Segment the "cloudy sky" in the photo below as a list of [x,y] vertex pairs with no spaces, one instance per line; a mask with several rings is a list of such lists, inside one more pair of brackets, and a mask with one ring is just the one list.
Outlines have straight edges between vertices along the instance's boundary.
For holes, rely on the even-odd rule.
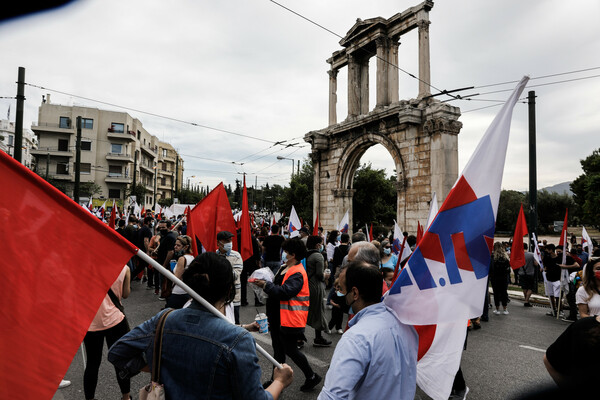
[[[301,139],[306,132],[326,127],[328,120],[328,83],[326,59],[340,47],[339,38],[267,0],[196,1],[116,0],[80,0],[64,8],[0,23],[0,97],[15,96],[18,66],[26,67],[26,82],[49,89],[26,86],[25,128],[35,122],[43,93],[51,93],[53,103],[115,109],[119,106],[137,110],[123,110],[140,119],[148,131],[173,144],[184,157],[186,179],[212,187],[220,181],[232,183],[246,171],[249,182],[287,184],[292,162],[275,158],[305,159],[310,149]],[[600,146],[600,55],[600,2],[591,0],[503,1],[438,0],[430,13],[431,84],[447,90],[469,86],[477,87],[464,94],[481,93],[470,101],[452,101],[461,108],[463,128],[459,136],[459,170],[463,168],[491,120],[514,84],[480,87],[519,80],[526,73],[533,78],[525,90],[536,90],[537,102],[538,187],[543,187],[575,179],[581,172],[579,161]],[[283,0],[279,2],[343,37],[358,18],[389,17],[419,3],[415,1],[351,0]],[[527,104],[516,104],[503,181],[504,189],[528,189],[528,139]],[[416,30],[400,38],[399,67],[416,75],[418,71]],[[392,158],[382,147],[374,146],[360,160],[392,172]],[[400,71],[400,99],[416,98],[417,81]],[[347,116],[345,72],[338,74],[338,120]],[[0,98],[0,116],[4,118],[11,103],[11,121],[15,114],[14,100]],[[295,147],[272,146],[274,141],[285,141]],[[103,101],[112,105],[98,103],[75,96]]]

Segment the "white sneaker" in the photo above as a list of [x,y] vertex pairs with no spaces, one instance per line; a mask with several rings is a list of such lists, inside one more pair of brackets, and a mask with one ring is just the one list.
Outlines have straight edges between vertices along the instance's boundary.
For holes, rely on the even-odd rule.
[[337,332],[338,334],[342,335],[344,333],[342,329],[338,329]]
[[67,380],[63,380],[65,379],[61,380],[60,385],[59,383],[59,388],[63,388],[67,387],[71,385],[71,381]]
[[503,313],[504,315],[508,315],[509,314],[508,310],[504,310]]
[[493,314],[498,315],[500,314],[500,311],[498,310],[493,310]]

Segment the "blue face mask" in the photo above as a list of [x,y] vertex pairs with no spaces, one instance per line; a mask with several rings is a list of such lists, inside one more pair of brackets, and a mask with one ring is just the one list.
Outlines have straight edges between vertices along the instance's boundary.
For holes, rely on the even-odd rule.
[[287,239],[289,238],[289,235],[288,234],[284,234],[284,238]]
[[385,255],[390,255],[391,253],[391,248],[384,248],[383,252],[384,252]]
[[344,294],[339,291],[336,291],[336,295],[339,297],[344,297]]
[[227,243],[223,245],[224,249],[225,250],[227,255],[229,256],[233,247],[232,243]]
[[281,258],[282,263],[286,263],[287,261],[287,253],[285,252],[283,252]]
[[341,235],[339,236],[337,236],[337,241],[341,241]]

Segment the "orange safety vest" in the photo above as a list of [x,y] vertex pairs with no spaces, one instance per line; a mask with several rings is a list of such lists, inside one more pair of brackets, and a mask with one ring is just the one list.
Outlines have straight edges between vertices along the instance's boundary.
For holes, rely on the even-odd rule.
[[299,293],[294,297],[288,300],[280,300],[280,323],[282,327],[304,328],[306,325],[308,317],[309,303],[309,290],[307,274],[302,264],[297,265],[293,266],[286,272],[282,284],[283,285],[287,279],[287,278],[297,273],[301,273],[303,278],[303,285]]

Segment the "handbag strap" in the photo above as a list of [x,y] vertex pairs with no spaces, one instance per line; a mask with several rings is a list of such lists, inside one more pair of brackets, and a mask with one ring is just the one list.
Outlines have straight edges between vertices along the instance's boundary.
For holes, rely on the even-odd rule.
[[112,288],[109,288],[108,293],[108,295],[110,299],[117,308],[124,314],[124,308],[122,304],[119,300],[115,293],[112,290]]
[[162,350],[162,343],[164,327],[167,316],[175,310],[171,309],[162,314],[158,322],[155,334],[153,356],[152,379],[151,377],[152,382],[159,383],[160,375],[161,356]]

